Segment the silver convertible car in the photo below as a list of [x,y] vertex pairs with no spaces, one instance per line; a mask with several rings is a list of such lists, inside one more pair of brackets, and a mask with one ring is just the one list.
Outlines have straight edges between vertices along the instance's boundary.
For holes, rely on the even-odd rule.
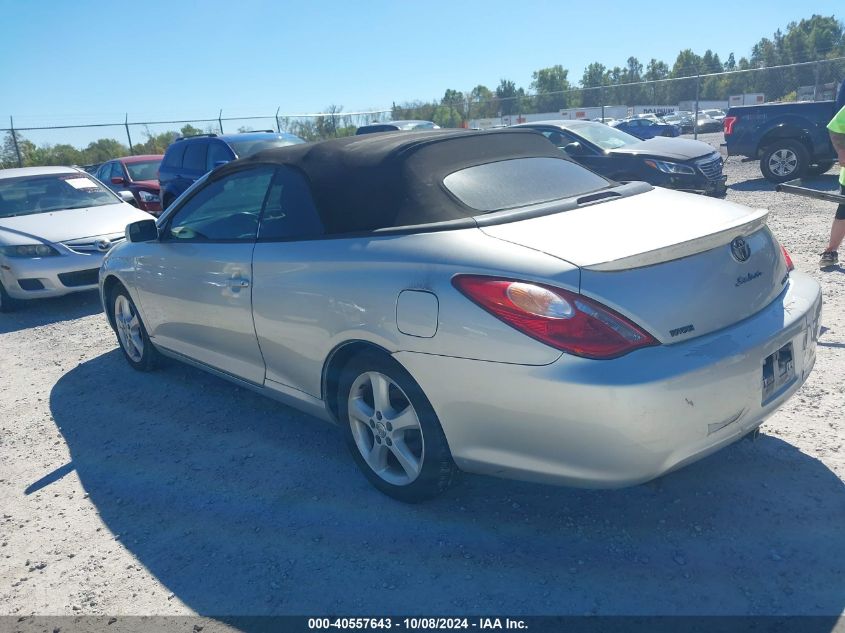
[[100,272],[101,299],[127,361],[138,370],[153,369],[161,354],[188,362],[340,425],[361,471],[382,492],[409,502],[446,490],[458,470],[576,486],[615,487],[643,482],[702,457],[748,434],[798,390],[813,368],[821,308],[820,288],[814,280],[797,272],[766,224],[766,211],[635,183],[620,185],[575,164],[538,133],[529,130],[441,131],[375,134],[269,150],[222,166],[194,185],[159,218],[127,226],[127,242],[110,251]]

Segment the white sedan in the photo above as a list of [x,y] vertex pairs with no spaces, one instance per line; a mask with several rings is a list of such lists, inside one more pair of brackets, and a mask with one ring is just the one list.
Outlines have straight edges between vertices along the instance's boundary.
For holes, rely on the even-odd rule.
[[125,228],[128,223],[153,217],[129,204],[82,170],[69,167],[33,167],[0,170],[0,312],[11,310],[17,300],[57,296],[73,292],[97,288],[99,270],[104,254],[124,239]]

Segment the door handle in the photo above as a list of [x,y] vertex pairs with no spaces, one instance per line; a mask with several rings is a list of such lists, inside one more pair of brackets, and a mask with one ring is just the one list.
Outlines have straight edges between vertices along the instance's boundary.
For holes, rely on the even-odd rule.
[[239,278],[229,280],[229,286],[233,288],[246,288],[250,286],[250,281],[247,279]]

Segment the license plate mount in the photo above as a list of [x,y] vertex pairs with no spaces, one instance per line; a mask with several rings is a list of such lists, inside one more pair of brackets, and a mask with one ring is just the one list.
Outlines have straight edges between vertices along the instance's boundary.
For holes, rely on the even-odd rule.
[[793,348],[791,341],[765,358],[762,364],[762,403],[764,404],[795,379],[795,368]]

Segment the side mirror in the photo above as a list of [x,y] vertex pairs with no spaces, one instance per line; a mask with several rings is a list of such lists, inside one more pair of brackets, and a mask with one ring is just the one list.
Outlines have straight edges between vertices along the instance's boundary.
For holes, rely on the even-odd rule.
[[142,220],[134,222],[126,226],[125,232],[126,240],[133,243],[155,241],[158,237],[158,229],[155,220],[150,219],[148,220]]
[[122,190],[116,192],[119,198],[124,202],[132,205],[138,208],[138,204],[132,192],[126,190]]
[[583,153],[583,148],[579,142],[575,141],[568,144],[563,147],[564,151],[569,154],[575,155]]
[[117,185],[121,185],[125,184],[125,179],[122,177],[112,177],[110,180],[111,183]]

